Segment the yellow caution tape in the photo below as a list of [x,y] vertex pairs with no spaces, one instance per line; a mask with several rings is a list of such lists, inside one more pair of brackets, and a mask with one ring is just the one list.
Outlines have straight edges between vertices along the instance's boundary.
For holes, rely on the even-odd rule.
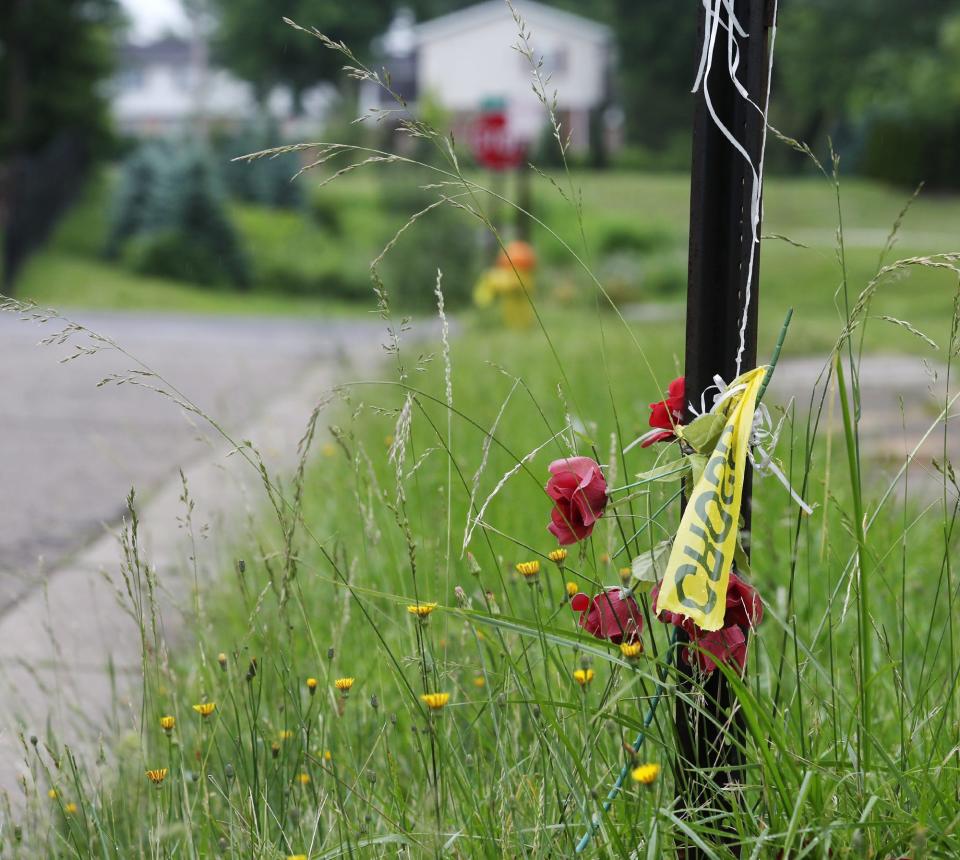
[[673,545],[657,600],[656,612],[667,610],[689,617],[700,628],[708,631],[719,630],[723,625],[727,588],[737,540],[746,461],[757,397],[767,368],[762,366],[743,374],[731,383],[730,390],[744,385],[743,391],[731,395],[719,407],[726,419],[721,435],[688,501]]

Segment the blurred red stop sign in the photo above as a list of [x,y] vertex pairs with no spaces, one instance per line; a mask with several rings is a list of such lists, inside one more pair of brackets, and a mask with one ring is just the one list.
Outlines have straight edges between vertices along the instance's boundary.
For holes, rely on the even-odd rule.
[[509,132],[506,110],[494,109],[481,112],[473,123],[471,137],[472,150],[475,158],[482,166],[495,170],[505,170],[519,166],[524,159],[524,147],[520,142],[512,138]]

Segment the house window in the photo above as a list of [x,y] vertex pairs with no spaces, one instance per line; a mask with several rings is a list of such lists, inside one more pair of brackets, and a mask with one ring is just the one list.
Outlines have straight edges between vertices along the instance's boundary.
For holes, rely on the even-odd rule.
[[[545,77],[563,74],[567,71],[568,65],[568,51],[566,47],[561,46],[545,52],[542,56],[542,63],[541,74]],[[529,68],[529,62],[525,57],[521,57],[525,68]]]
[[144,74],[142,68],[132,66],[120,70],[116,78],[119,89],[123,91],[128,91],[141,89],[144,84]]

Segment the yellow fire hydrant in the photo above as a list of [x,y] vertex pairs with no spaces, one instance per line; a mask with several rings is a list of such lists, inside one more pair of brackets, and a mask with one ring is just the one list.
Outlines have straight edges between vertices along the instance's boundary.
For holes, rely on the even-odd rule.
[[535,289],[535,273],[537,262],[535,252],[527,242],[514,241],[507,244],[498,256],[495,265],[483,273],[474,289],[474,301],[478,308],[487,308],[499,304],[503,324],[509,328],[522,329],[530,327],[534,318],[530,302]]

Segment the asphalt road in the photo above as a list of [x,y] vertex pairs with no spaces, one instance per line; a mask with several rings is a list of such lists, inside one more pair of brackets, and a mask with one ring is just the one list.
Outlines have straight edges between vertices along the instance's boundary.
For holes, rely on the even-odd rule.
[[[157,393],[128,384],[96,387],[110,373],[126,374],[136,364],[112,347],[59,364],[59,360],[75,352],[73,344],[91,346],[89,337],[74,338],[70,343],[38,346],[38,341],[64,328],[60,320],[39,324],[0,315],[0,551],[0,616],[47,575],[48,571],[120,519],[131,486],[143,497],[221,442],[204,422]],[[232,433],[238,433],[312,368],[337,365],[346,354],[376,356],[384,337],[383,324],[374,320],[312,320],[193,317],[126,313],[83,313],[77,321],[108,337],[162,376]],[[868,452],[883,459],[901,457],[930,421],[943,394],[920,359],[872,355],[864,364],[864,433]],[[781,363],[771,391],[781,402],[796,395],[804,408],[821,361],[802,359]],[[943,432],[928,441],[923,472],[930,472],[929,456],[942,456]],[[958,434],[951,434],[950,450],[957,446]]]
[[[215,439],[209,427],[164,396],[130,384],[97,386],[110,373],[123,374],[138,365],[112,347],[59,364],[75,350],[71,344],[92,345],[88,336],[74,337],[70,343],[41,346],[38,341],[63,329],[61,320],[39,325],[8,314],[0,317],[0,540],[0,616],[43,578],[49,569],[119,520],[131,486],[143,495],[177,473],[177,469],[208,453]],[[337,362],[347,351],[362,348],[375,355],[384,328],[375,321],[215,318],[119,313],[81,313],[74,319],[112,340],[163,377],[231,432],[237,432],[311,367]]]

